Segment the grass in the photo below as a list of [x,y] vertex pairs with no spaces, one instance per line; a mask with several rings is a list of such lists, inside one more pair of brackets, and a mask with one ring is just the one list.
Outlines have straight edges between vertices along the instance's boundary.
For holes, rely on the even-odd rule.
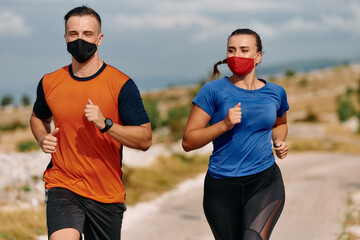
[[0,217],[1,221],[0,228],[0,240],[35,240],[40,235],[45,235],[47,231],[46,228],[45,205],[41,205],[41,206],[30,209],[6,210],[0,210]]
[[[152,166],[144,168],[131,168],[123,166],[124,175],[123,180],[127,194],[126,205],[133,205],[139,202],[150,200],[171,189],[184,180],[195,176],[201,172],[206,171],[208,162],[208,156],[192,155],[194,156],[186,156],[183,154],[173,154],[172,156],[166,157],[160,157]],[[45,205],[40,205],[42,206],[32,209],[6,210],[0,209],[0,240],[29,240],[36,239],[37,236],[46,234],[46,224]],[[25,185],[22,190],[27,191],[28,187]]]
[[349,227],[355,226],[356,227],[360,227],[360,214],[359,203],[354,202],[352,198],[349,195],[348,199],[347,204],[350,210],[349,211],[346,215],[346,217],[343,226],[343,231],[338,238],[338,240],[359,240],[360,236],[354,233],[349,230]]
[[358,145],[359,144],[352,144],[348,142],[336,141],[334,141],[330,139],[313,139],[309,140],[309,139],[304,140],[300,139],[296,139],[291,142],[289,151],[292,152],[316,151],[340,152],[341,152],[349,154],[360,154],[360,149]]
[[24,129],[28,127],[29,125],[26,123],[24,123],[18,120],[16,120],[10,123],[0,125],[0,131],[13,131],[17,129]]
[[129,168],[124,165],[124,175],[123,180],[126,191],[126,202],[128,205],[132,205],[138,202],[150,200],[162,193],[169,190],[182,181],[191,177],[193,177],[202,172],[206,171],[208,162],[208,156],[202,156],[196,155],[190,156],[186,156],[182,154],[174,154],[169,157],[160,157],[152,166],[144,168]]

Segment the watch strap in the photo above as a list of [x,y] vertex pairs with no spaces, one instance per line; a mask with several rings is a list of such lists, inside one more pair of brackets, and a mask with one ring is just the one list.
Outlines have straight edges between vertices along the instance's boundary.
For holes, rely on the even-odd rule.
[[[113,124],[111,119],[107,118],[103,121],[105,122],[105,127],[99,131],[102,131],[100,132],[104,133],[111,128]],[[112,124],[108,124],[109,120],[111,123]]]

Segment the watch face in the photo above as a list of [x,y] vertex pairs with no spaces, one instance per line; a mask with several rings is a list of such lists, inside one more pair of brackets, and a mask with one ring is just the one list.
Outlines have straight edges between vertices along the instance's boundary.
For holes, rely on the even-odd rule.
[[112,124],[112,120],[108,118],[105,120],[105,124],[111,126]]

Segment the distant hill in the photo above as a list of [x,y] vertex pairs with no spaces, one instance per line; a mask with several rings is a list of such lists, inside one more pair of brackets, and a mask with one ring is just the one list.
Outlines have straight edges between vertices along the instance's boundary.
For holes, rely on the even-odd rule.
[[352,58],[321,59],[305,60],[292,61],[286,63],[282,63],[271,65],[264,65],[266,66],[260,64],[257,70],[258,74],[266,76],[276,76],[284,74],[287,69],[291,69],[297,72],[306,72],[323,69],[330,68],[341,65],[346,65],[360,63],[360,56]]

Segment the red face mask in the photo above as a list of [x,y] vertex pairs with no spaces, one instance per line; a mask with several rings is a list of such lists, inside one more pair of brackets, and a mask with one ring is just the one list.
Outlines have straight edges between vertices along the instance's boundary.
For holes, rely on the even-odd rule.
[[242,76],[247,74],[253,69],[255,65],[254,58],[249,58],[233,56],[227,58],[227,64],[230,69],[233,73],[233,74]]

